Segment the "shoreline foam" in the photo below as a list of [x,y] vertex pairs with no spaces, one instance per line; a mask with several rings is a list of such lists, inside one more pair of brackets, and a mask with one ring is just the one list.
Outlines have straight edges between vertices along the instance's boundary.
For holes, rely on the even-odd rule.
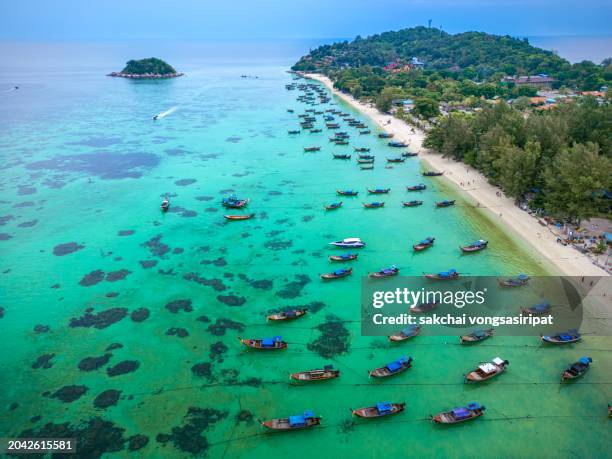
[[394,134],[394,139],[409,143],[412,150],[419,152],[419,157],[433,169],[444,171],[444,177],[455,186],[456,191],[463,194],[463,198],[485,211],[490,219],[496,221],[502,230],[510,230],[538,252],[542,259],[547,262],[560,274],[572,276],[608,276],[605,271],[597,266],[585,255],[581,254],[570,246],[564,246],[556,242],[556,236],[546,227],[539,225],[538,220],[516,206],[511,198],[496,194],[502,191],[488,182],[485,176],[475,169],[465,164],[432,152],[422,146],[425,135],[422,131],[390,115],[385,115],[373,106],[360,101],[334,88],[332,82],[328,77],[318,74],[305,74],[304,76],[322,83],[334,94],[362,113],[368,116],[383,130]]

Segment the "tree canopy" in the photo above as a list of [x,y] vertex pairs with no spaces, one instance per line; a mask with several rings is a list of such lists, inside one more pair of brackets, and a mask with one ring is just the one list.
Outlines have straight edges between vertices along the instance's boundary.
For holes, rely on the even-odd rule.
[[170,65],[162,60],[157,58],[152,57],[138,60],[129,60],[126,64],[125,68],[120,72],[124,74],[135,74],[139,75],[146,74],[159,74],[163,75],[168,74],[174,74],[178,72]]

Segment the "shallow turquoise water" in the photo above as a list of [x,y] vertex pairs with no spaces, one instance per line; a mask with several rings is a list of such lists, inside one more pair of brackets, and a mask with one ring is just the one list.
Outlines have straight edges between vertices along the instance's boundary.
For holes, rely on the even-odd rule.
[[[433,209],[434,201],[455,195],[440,179],[422,179],[418,158],[386,170],[381,158],[398,153],[373,136],[352,136],[350,147],[330,147],[329,132],[289,136],[286,130],[298,127],[296,115],[304,108],[284,86],[292,78],[285,71],[300,51],[256,50],[227,59],[219,49],[208,59],[209,48],[182,47],[177,67],[189,76],[165,82],[134,82],[103,77],[120,65],[110,62],[115,50],[94,47],[83,65],[70,48],[63,51],[65,66],[12,66],[1,77],[0,129],[2,198],[0,258],[3,351],[0,432],[8,435],[49,433],[48,423],[82,426],[96,416],[113,424],[89,424],[90,444],[105,444],[108,456],[188,456],[190,451],[211,457],[281,457],[315,446],[322,457],[344,457],[356,452],[370,458],[400,453],[446,457],[475,456],[484,441],[488,456],[605,456],[610,437],[605,408],[610,396],[609,339],[590,337],[570,348],[542,348],[535,338],[497,337],[475,347],[458,346],[456,337],[419,337],[399,347],[377,338],[359,336],[360,276],[394,263],[407,275],[452,268],[475,275],[544,274],[547,268],[529,250],[459,198],[456,208]],[[328,241],[357,236],[367,241],[351,278],[331,283],[319,282],[318,273],[331,271]],[[286,416],[311,408],[324,417],[321,429],[286,435],[266,435],[255,420]],[[488,406],[486,417],[450,430],[430,425],[428,415],[474,400]],[[498,354],[511,362],[508,373],[481,387],[463,385],[462,374]],[[385,400],[408,402],[407,411],[389,420],[352,423],[349,410]],[[343,371],[340,379],[308,387],[288,386],[287,373],[317,367],[331,362]],[[404,354],[415,357],[414,369],[380,385],[368,380],[366,371]],[[237,336],[260,338],[281,333],[291,346],[281,354],[263,354],[241,350]],[[220,199],[234,192],[250,199],[249,210],[257,214],[253,220],[225,223]],[[585,353],[594,357],[593,369],[579,383],[559,388],[559,371]],[[369,146],[379,159],[374,171],[361,171],[354,162],[331,160],[331,152],[352,151],[352,146]],[[267,311],[289,305],[310,305],[312,314],[289,325],[266,325]],[[392,187],[384,209],[364,210],[365,187]],[[401,201],[413,198],[403,187],[423,181],[429,185],[422,208],[401,208]],[[322,205],[337,200],[335,188],[361,189],[359,198],[344,198],[344,208],[326,214]],[[460,256],[457,246],[482,237],[490,241],[490,249],[473,256]],[[87,311],[114,311],[115,323],[76,321]],[[117,403],[102,409],[92,404],[101,391],[121,390]],[[416,255],[408,248],[429,234],[436,237],[436,247]],[[78,368],[82,359],[109,354],[108,361],[90,372]],[[107,371],[122,361],[139,362],[134,372],[110,377]],[[75,401],[62,401],[61,388],[72,385],[87,388]],[[139,433],[150,439],[144,449],[130,453],[127,439]],[[149,317],[139,323],[121,310],[149,309]],[[172,212],[161,214],[158,206],[164,193],[172,194]],[[151,116],[173,107],[177,111],[154,123]],[[31,367],[44,354],[53,354],[45,367]],[[166,306],[181,299],[187,308],[173,312]],[[75,243],[75,252],[57,255],[65,243]],[[319,153],[303,153],[303,146],[321,145]],[[240,74],[258,75],[259,79],[242,79]],[[111,342],[124,347],[106,351]],[[344,111],[354,111],[335,100]]]

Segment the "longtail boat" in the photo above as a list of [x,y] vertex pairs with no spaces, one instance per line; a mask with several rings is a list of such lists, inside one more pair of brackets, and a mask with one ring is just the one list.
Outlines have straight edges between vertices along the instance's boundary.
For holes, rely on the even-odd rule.
[[336,190],[336,191],[338,195],[347,196],[357,196],[359,192],[357,191],[352,190],[348,189],[350,190]]
[[380,208],[384,207],[385,203],[383,202],[374,202],[370,203],[363,203],[363,206],[366,208]]
[[529,307],[521,307],[520,310],[522,314],[540,315],[548,313],[552,308],[551,304],[547,301],[542,302]]
[[358,254],[346,253],[348,254],[336,255],[332,255],[328,257],[329,261],[340,262],[350,261],[354,260],[358,258]]
[[433,274],[425,274],[424,276],[429,279],[440,280],[449,280],[456,279],[460,277],[459,273],[454,269],[450,269],[450,270]]
[[316,369],[300,372],[290,373],[290,379],[302,382],[310,382],[328,380],[338,378],[340,375],[340,370],[335,370],[332,365],[327,365],[322,369]]
[[483,330],[479,329],[472,332],[466,335],[461,335],[460,338],[461,343],[470,343],[479,342],[484,340],[492,336],[494,330],[492,327],[491,329]]
[[376,418],[399,413],[405,410],[405,403],[398,403],[382,402],[375,405],[375,406],[356,409],[351,409],[352,414],[359,417],[364,418]]
[[482,239],[477,241],[473,242],[468,245],[460,247],[461,251],[465,253],[471,253],[483,250],[484,249],[488,246],[488,241]]
[[272,338],[254,339],[243,339],[238,337],[239,341],[247,347],[259,350],[277,350],[286,349],[289,345],[283,341],[281,336],[276,336]]
[[354,151],[357,152],[369,152],[370,150],[370,148],[368,147],[354,147]]
[[393,138],[394,136],[395,135],[391,133],[387,133],[383,132],[384,133],[379,133],[378,136],[380,138]]
[[420,184],[409,186],[406,187],[407,191],[421,191],[426,189],[427,188],[426,185],[421,183],[422,184]]
[[373,164],[375,160],[374,158],[369,158],[363,159],[365,158],[359,158],[358,160],[357,158],[357,163],[360,164]]
[[343,248],[361,248],[365,246],[366,244],[359,238],[345,238],[345,239],[338,241],[331,242],[330,245]]
[[427,171],[422,173],[423,176],[431,177],[435,176],[439,176],[443,175],[444,172],[431,171]]
[[416,313],[416,314],[429,312],[437,308],[437,303],[435,302],[431,302],[427,303],[421,303],[417,305],[410,307],[409,310],[410,313]]
[[340,127],[341,126],[337,123],[326,123],[326,127],[330,129],[336,129]]
[[382,367],[374,369],[375,370],[368,371],[370,377],[378,378],[382,378],[392,376],[398,374],[411,368],[413,360],[412,357],[402,357]]
[[367,154],[359,154],[359,159],[370,159],[374,160],[375,158],[375,156]]
[[170,202],[168,198],[166,196],[162,202],[160,207],[161,207],[162,212],[167,212],[170,206]]
[[402,157],[398,158],[389,158],[387,157],[386,159],[388,163],[401,163],[405,162],[405,158]]
[[488,380],[504,372],[507,368],[509,361],[496,357],[490,362],[486,362],[481,364],[474,370],[468,373],[465,377],[465,382],[480,382]]
[[382,278],[391,277],[396,275],[399,273],[399,269],[395,266],[392,266],[388,268],[385,268],[377,272],[370,273],[369,272],[368,277],[373,278]]
[[267,421],[262,421],[261,425],[269,429],[285,431],[288,430],[297,430],[309,428],[320,425],[321,417],[316,417],[312,411],[308,410],[301,415],[296,415],[285,418],[272,419]]
[[294,135],[295,134],[300,134],[301,132],[301,130],[288,130],[288,134]]
[[486,407],[474,402],[469,404],[465,407],[459,407],[447,412],[443,412],[431,417],[431,420],[436,423],[449,424],[453,424],[474,419],[484,414]]
[[363,170],[372,170],[374,169],[374,165],[372,164],[368,165],[360,165],[360,169]]
[[307,152],[311,152],[320,151],[320,148],[322,147],[313,146],[311,147],[304,147],[304,151]]
[[248,203],[250,199],[240,199],[234,195],[231,196],[222,200],[222,205],[227,208],[241,208],[245,207]]
[[290,113],[294,113],[294,110],[292,109],[287,109],[287,112]]
[[525,274],[519,274],[516,278],[498,279],[498,284],[503,287],[518,287],[527,285],[530,277]]
[[352,274],[353,269],[351,268],[344,268],[337,270],[330,273],[320,274],[321,279],[328,280],[338,279],[346,277]]
[[406,201],[402,202],[402,205],[405,207],[414,207],[419,206],[423,204],[423,201],[419,200],[414,200],[410,201]]
[[416,336],[420,333],[421,326],[413,325],[409,325],[409,326],[394,334],[388,337],[389,341],[395,342],[399,342],[407,340]]
[[224,215],[224,219],[225,218],[228,220],[247,220],[253,218],[255,215],[255,213],[250,213],[252,214],[238,215]]
[[388,142],[388,146],[398,148],[404,148],[408,146],[408,144],[404,142],[400,141],[390,141],[392,142]]
[[436,207],[440,208],[453,206],[455,204],[455,200],[444,200],[435,203]]
[[564,371],[561,376],[561,382],[576,379],[584,375],[588,370],[593,360],[587,356],[582,356],[578,361],[574,363],[565,370]]
[[413,245],[413,250],[416,251],[422,251],[432,246],[433,246],[435,239],[434,237],[427,237],[419,242],[419,243]]
[[321,133],[322,131],[322,129],[318,128],[316,129],[310,129],[310,131],[308,132],[313,133]]
[[577,342],[581,340],[582,336],[580,333],[575,330],[568,330],[570,331],[560,333],[556,335],[545,335],[541,336],[541,341],[548,343],[558,345],[568,344]]
[[268,321],[285,321],[294,320],[303,317],[307,314],[307,309],[289,309],[281,312],[268,315],[267,318]]
[[368,193],[373,194],[388,194],[390,190],[390,188],[383,189],[379,188],[375,188],[377,189],[367,189]]
[[330,210],[334,210],[338,209],[343,206],[341,205],[343,204],[341,200],[340,202],[331,203],[331,204],[325,206],[325,209],[329,211]]
[[402,157],[413,157],[418,156],[418,153],[416,152],[403,152],[402,155]]
[[333,154],[333,158],[336,159],[340,159],[349,160],[351,159],[351,155],[349,154]]
[[371,130],[363,130],[358,132],[360,133],[358,134],[363,135],[370,134],[371,132]]
[[335,140],[335,144],[339,146],[344,146],[349,144],[349,142],[345,140]]

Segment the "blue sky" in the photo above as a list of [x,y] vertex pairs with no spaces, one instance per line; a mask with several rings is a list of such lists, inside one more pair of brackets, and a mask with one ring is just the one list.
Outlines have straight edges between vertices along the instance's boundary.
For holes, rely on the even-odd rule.
[[434,24],[450,32],[474,30],[518,36],[581,35],[612,35],[612,0],[583,0],[579,2],[565,0],[288,0],[21,0],[3,0],[0,9],[0,40],[33,40],[52,41],[75,40],[176,39],[219,39],[254,40],[302,38],[331,38],[364,36],[379,32],[424,24],[431,18]]

